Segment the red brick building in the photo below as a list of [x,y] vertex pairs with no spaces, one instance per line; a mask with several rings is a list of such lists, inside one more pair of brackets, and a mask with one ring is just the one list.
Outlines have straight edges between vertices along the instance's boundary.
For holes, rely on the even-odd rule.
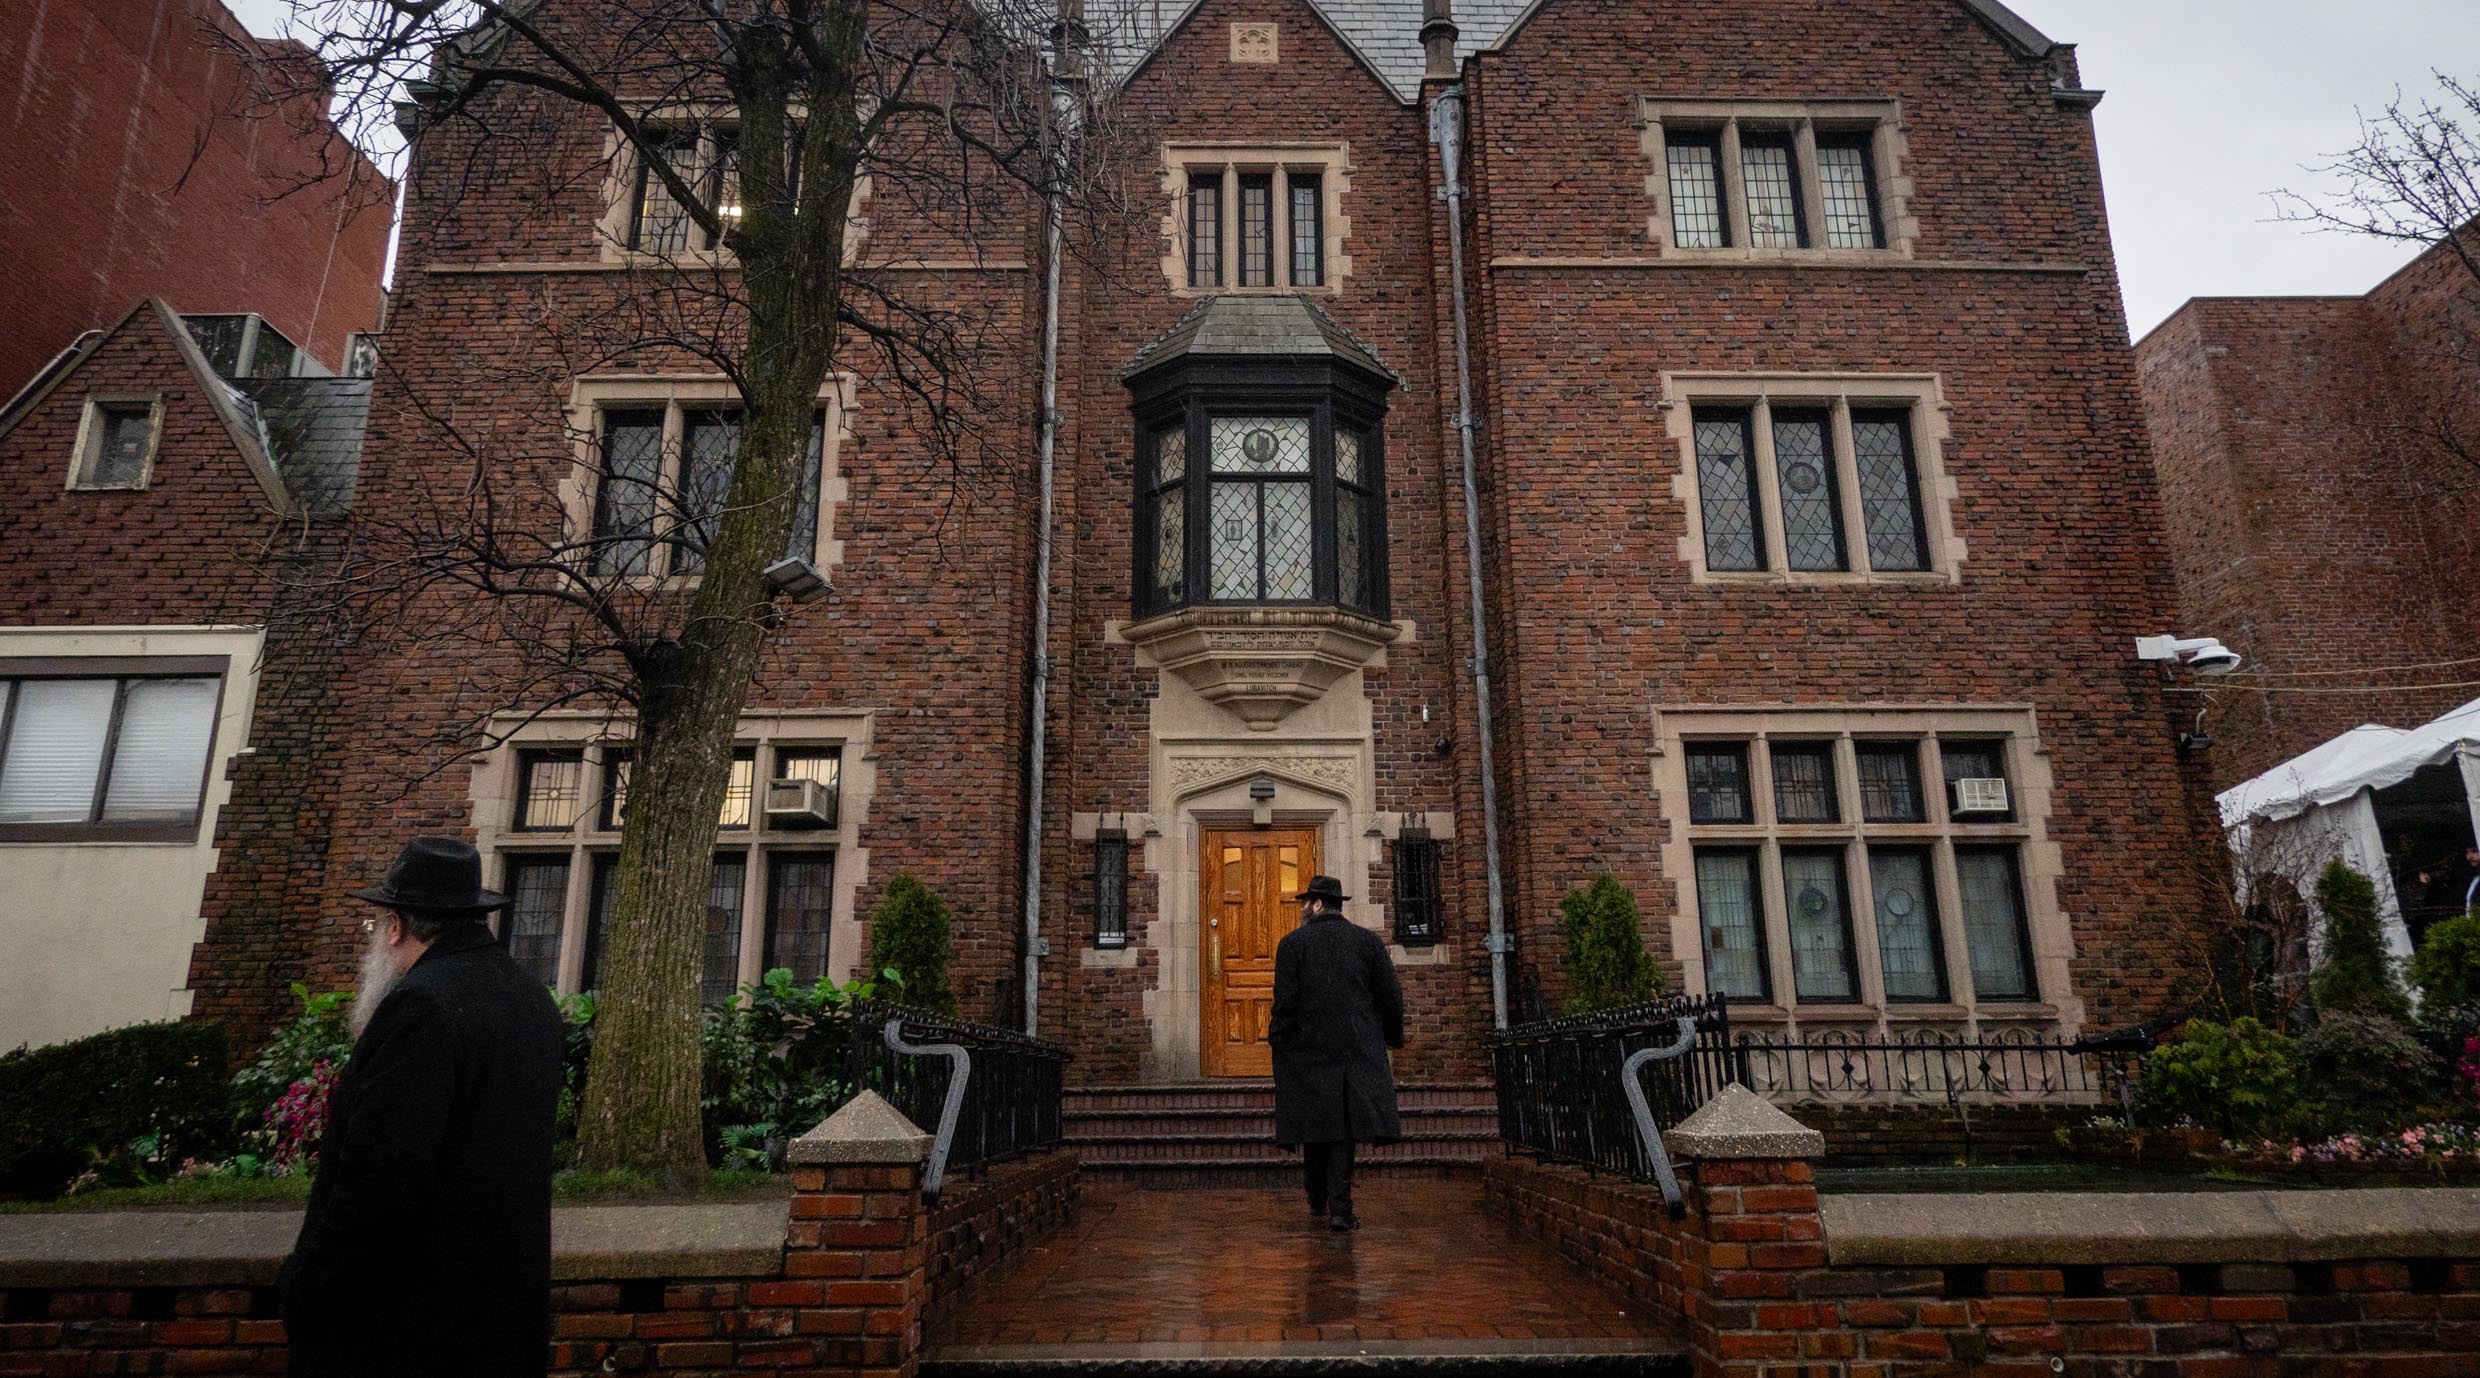
[[[2200,298],[2189,302],[2136,346],[2185,626],[2222,639],[2271,680],[2219,687],[2209,719],[2214,776],[2224,786],[2246,780],[2363,722],[2412,727],[2472,698],[2470,662],[2480,655],[2480,609],[2468,595],[2480,540],[2480,348],[2480,284],[2450,245],[2438,244],[2363,297]],[[2399,665],[2443,668],[2381,673]]]
[[161,295],[185,313],[258,313],[330,371],[343,371],[346,335],[378,328],[395,189],[341,139],[323,151],[349,179],[285,194],[320,169],[322,152],[299,138],[293,111],[271,117],[249,99],[252,75],[241,54],[281,59],[289,45],[252,40],[219,0],[26,0],[0,8],[0,138],[12,152],[0,170],[0,245],[7,246],[11,270],[0,278],[0,394],[13,392],[83,332],[108,327],[142,296]]
[[[2072,56],[1990,0],[1781,0],[1731,7],[1464,4],[1443,25],[1403,1],[1202,0],[1106,76],[1137,142],[1146,232],[1092,243],[1063,273],[1048,644],[1032,645],[1044,269],[1037,207],[972,220],[898,181],[872,191],[854,272],[975,322],[986,436],[963,483],[943,478],[902,388],[858,355],[820,397],[818,501],[802,547],[833,588],[786,611],[741,727],[747,761],[719,829],[708,981],[718,991],[769,966],[847,974],[888,877],[912,871],[953,906],[967,1013],[1021,1015],[1032,677],[1045,664],[1035,1017],[1091,1085],[1261,1072],[1264,962],[1312,871],[1341,877],[1355,917],[1389,936],[1413,1014],[1405,1077],[1470,1077],[1502,978],[1517,1018],[1562,998],[1558,900],[1605,871],[1631,886],[1671,986],[1732,993],[1757,1025],[1866,1030],[2077,1030],[2137,1021],[2179,1001],[2196,817],[2165,684],[2131,649],[2177,616],[2082,89]],[[593,363],[588,335],[657,244],[591,120],[515,141],[445,121],[417,141],[398,284],[353,507],[399,512],[462,478],[435,418],[494,436],[498,480],[574,526],[610,510],[582,486],[613,446],[693,454],[734,394],[686,354]],[[275,952],[306,943],[315,983],[347,980],[359,915],[343,897],[415,830],[472,835],[511,894],[510,946],[563,990],[592,986],[627,732],[610,714],[491,701],[502,654],[485,639],[375,648],[336,681],[337,777],[318,814],[326,865],[282,882],[228,865],[209,883],[196,1006],[250,1020],[284,999]],[[1500,866],[1490,875],[1476,633],[1487,632]],[[1471,436],[1479,568],[1468,557],[1464,436]],[[683,113],[702,140],[729,117]]]

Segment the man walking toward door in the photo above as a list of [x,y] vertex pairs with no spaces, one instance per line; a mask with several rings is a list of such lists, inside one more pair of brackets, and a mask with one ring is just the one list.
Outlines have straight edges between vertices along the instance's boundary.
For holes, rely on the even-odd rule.
[[1268,1037],[1275,1081],[1275,1131],[1279,1146],[1302,1148],[1310,1210],[1340,1232],[1359,1228],[1352,1197],[1352,1171],[1357,1144],[1393,1142],[1402,1135],[1388,1050],[1403,1046],[1402,992],[1385,944],[1376,934],[1348,920],[1340,907],[1348,897],[1333,877],[1315,876],[1300,896],[1304,921],[1277,945]]

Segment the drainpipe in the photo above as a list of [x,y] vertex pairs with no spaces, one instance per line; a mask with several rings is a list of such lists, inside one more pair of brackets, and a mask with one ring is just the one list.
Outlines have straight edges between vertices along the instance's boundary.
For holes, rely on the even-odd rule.
[[[1459,410],[1453,421],[1461,446],[1463,500],[1473,654],[1468,664],[1478,719],[1482,811],[1494,1022],[1497,1029],[1509,1027],[1507,958],[1511,944],[1505,921],[1490,674],[1481,560],[1481,524],[1473,433],[1476,425],[1473,408],[1464,279],[1461,203],[1468,193],[1460,181],[1460,154],[1463,135],[1463,96],[1460,86],[1446,86],[1431,99],[1431,136],[1439,148],[1444,182],[1435,195],[1446,204],[1449,232],[1452,302]],[[1452,48],[1453,27],[1447,24],[1444,43],[1431,44],[1431,71],[1439,69],[1439,48]],[[1425,25],[1425,39],[1436,31]]]
[[1064,229],[1063,186],[1066,164],[1062,143],[1074,116],[1073,92],[1080,73],[1081,0],[1064,0],[1055,33],[1050,118],[1044,128],[1052,143],[1046,163],[1045,224],[1046,248],[1038,458],[1040,497],[1032,645],[1033,670],[1023,872],[1023,1030],[1029,1037],[1039,1033],[1039,978],[1045,944],[1041,924],[1041,857],[1048,684],[1051,672],[1048,649],[1056,439],[1060,420],[1057,404],[1058,348]]

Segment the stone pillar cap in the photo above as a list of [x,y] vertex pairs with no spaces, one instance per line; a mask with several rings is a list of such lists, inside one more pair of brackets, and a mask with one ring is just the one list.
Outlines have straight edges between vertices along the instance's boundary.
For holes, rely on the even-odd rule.
[[1669,1150],[1680,1157],[1702,1160],[1731,1159],[1753,1160],[1802,1159],[1823,1156],[1825,1146],[1823,1134],[1802,1124],[1741,1084],[1730,1083],[1664,1138]]
[[793,1140],[787,1147],[788,1161],[797,1166],[836,1164],[917,1164],[928,1160],[934,1137],[920,1129],[875,1091],[865,1089],[818,1126]]

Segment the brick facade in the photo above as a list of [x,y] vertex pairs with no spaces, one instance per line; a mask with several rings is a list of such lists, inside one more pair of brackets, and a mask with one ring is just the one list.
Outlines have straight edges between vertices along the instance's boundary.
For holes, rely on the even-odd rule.
[[346,335],[378,328],[395,188],[340,140],[324,156],[350,155],[355,186],[323,185],[284,195],[320,167],[321,151],[294,136],[294,111],[272,118],[235,119],[252,77],[234,48],[281,58],[286,45],[253,41],[218,0],[28,0],[0,16],[0,136],[15,153],[0,172],[0,241],[10,245],[11,270],[0,283],[0,393],[13,392],[82,331],[105,327],[143,295],[162,295],[185,313],[257,312],[330,368],[341,368]]
[[2189,302],[2136,346],[2187,635],[2215,635],[2249,659],[2246,669],[2321,689],[2364,686],[2364,692],[2264,693],[2245,683],[2223,689],[2210,716],[2213,771],[2223,786],[2239,783],[2364,722],[2412,727],[2473,697],[2471,688],[2415,688],[2470,679],[2456,670],[2371,673],[2371,668],[2463,661],[2480,655],[2480,625],[2468,600],[2448,592],[2467,585],[2480,521],[2480,468],[2436,442],[2441,433],[2470,444],[2469,392],[2480,383],[2480,282],[2441,244],[2363,297],[2205,298]]

